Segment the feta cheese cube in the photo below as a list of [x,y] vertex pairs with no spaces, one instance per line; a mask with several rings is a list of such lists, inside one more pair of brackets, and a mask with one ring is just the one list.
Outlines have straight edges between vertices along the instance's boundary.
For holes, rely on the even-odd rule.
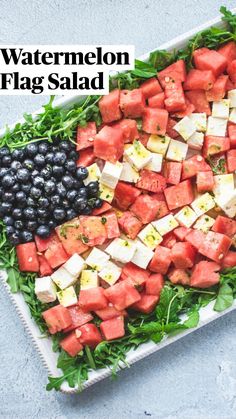
[[122,263],[126,263],[130,262],[134,254],[136,249],[136,245],[135,241],[129,240],[128,239],[116,238],[108,245],[105,250],[113,259]]
[[35,280],[35,293],[39,301],[43,303],[48,303],[53,302],[55,301],[57,297],[56,292],[56,287],[52,280],[50,276],[45,276],[47,277],[43,277],[37,278]]
[[229,118],[229,114],[230,100],[228,99],[222,99],[222,100],[215,102],[213,102],[212,107],[212,116],[215,117],[219,118],[228,119]]
[[193,228],[199,230],[204,231],[202,232],[207,233],[211,228],[215,222],[215,219],[205,214],[201,216],[200,216],[194,225]]
[[216,202],[219,207],[224,211],[227,216],[231,218],[235,217],[236,213],[236,190],[235,190],[229,194],[225,195],[221,195],[216,198]]
[[236,107],[236,89],[235,89],[228,91],[228,98],[230,102],[230,108],[232,108]]
[[52,279],[55,284],[62,290],[72,285],[77,281],[77,277],[70,274],[64,267],[61,267],[55,271],[51,276]]
[[139,179],[140,177],[138,171],[128,162],[124,161],[122,164],[122,170],[120,178],[120,180],[131,183],[136,183]]
[[98,287],[98,275],[96,271],[92,270],[83,270],[81,274],[80,281],[80,288],[81,290],[93,288]]
[[188,150],[188,145],[185,143],[172,139],[171,138],[168,150],[166,156],[167,159],[179,162],[183,161],[186,157]]
[[190,148],[196,150],[201,150],[203,146],[204,140],[204,133],[202,132],[196,132],[188,139],[187,143]]
[[85,262],[83,258],[79,255],[75,253],[73,256],[71,256],[63,266],[63,268],[67,270],[69,274],[75,277],[78,277],[85,266]]
[[169,214],[164,217],[156,221],[153,221],[152,224],[161,236],[162,236],[168,233],[177,227],[178,227],[179,224],[172,214]]
[[111,163],[108,161],[106,161],[105,165],[102,171],[101,178],[100,180],[103,185],[107,186],[112,189],[116,189],[115,188],[120,178],[121,173],[123,168],[122,164],[119,162],[114,163],[116,164]]
[[186,141],[193,135],[196,130],[195,124],[193,122],[188,116],[186,116],[180,120],[174,127],[174,130],[178,132],[182,138]]
[[163,157],[162,154],[154,153],[150,153],[152,154],[152,158],[150,162],[145,166],[145,169],[150,170],[156,172],[161,172],[162,166]]
[[225,194],[227,195],[234,191],[234,177],[232,173],[231,174],[219,175],[214,176],[214,185],[213,192],[215,196],[223,195]]
[[141,242],[138,240],[136,244],[136,250],[134,255],[131,261],[133,263],[141,268],[146,269],[147,267],[154,255],[154,253],[151,249],[146,246]]
[[230,113],[229,120],[229,121],[235,123],[236,125],[236,107],[234,109],[233,107]]
[[193,114],[189,115],[190,120],[192,121],[194,125],[196,130],[200,132],[205,132],[207,127],[207,118],[206,113],[191,113]]
[[93,269],[99,272],[99,271],[103,269],[109,260],[110,258],[111,257],[101,250],[95,247],[94,247],[91,252],[87,258],[85,262],[89,266]]
[[57,297],[59,301],[59,302],[62,306],[67,307],[77,304],[77,297],[73,286],[71,286],[61,291],[57,292]]
[[127,159],[131,164],[135,166],[137,170],[141,170],[144,167],[151,161],[152,157],[151,153],[144,147],[140,141],[136,140],[135,140],[131,146],[126,149],[125,148],[124,154]]
[[212,117],[214,116],[209,116],[208,119],[206,136],[220,136],[224,137],[226,133],[227,125],[227,119]]
[[169,136],[163,136],[151,135],[147,143],[147,149],[151,151],[152,152],[160,154],[164,156],[165,156],[166,153],[171,139],[170,138]]
[[163,239],[159,233],[157,231],[152,224],[148,224],[144,229],[139,232],[138,236],[144,244],[152,250],[156,248],[158,244],[160,244]]
[[119,267],[114,263],[110,261],[108,261],[106,265],[99,273],[99,277],[101,278],[110,285],[114,285],[120,277],[122,269]]
[[207,212],[211,209],[215,207],[215,202],[213,198],[209,193],[205,193],[194,200],[191,204],[191,206],[197,215],[197,216],[201,216],[203,214]]
[[184,206],[176,215],[175,213],[175,217],[179,223],[180,224],[185,227],[190,228],[197,218],[197,214],[188,206]]
[[101,172],[97,164],[95,163],[93,163],[93,164],[87,167],[88,171],[88,176],[83,182],[86,187],[90,182],[94,181],[98,181],[99,180],[101,176]]
[[112,189],[105,185],[101,183],[100,182],[99,189],[99,195],[101,199],[109,203],[111,203],[114,197],[114,189]]

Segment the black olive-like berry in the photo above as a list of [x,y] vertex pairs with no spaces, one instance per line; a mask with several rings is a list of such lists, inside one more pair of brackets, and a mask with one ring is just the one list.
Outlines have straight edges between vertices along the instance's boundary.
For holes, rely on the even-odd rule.
[[24,228],[24,224],[22,220],[16,220],[14,224],[14,227],[19,230],[22,230]]
[[28,195],[30,191],[32,186],[31,183],[28,182],[24,184],[21,184],[21,190],[25,192],[26,194],[27,195]]
[[5,202],[12,202],[10,203],[14,202],[15,198],[15,194],[11,192],[5,191],[2,195],[2,201]]
[[52,167],[52,173],[55,178],[59,180],[63,176],[64,172],[64,170],[62,166],[58,166],[56,165]]
[[76,217],[77,215],[76,211],[70,208],[70,210],[69,208],[66,212],[66,220],[70,220]]
[[47,180],[44,185],[44,189],[47,195],[51,195],[55,190],[56,189],[56,185],[54,181],[52,180]]
[[35,208],[31,207],[28,207],[23,210],[24,219],[25,218],[27,220],[34,220],[38,217],[37,216]]
[[76,172],[76,176],[78,180],[85,180],[88,176],[88,169],[85,167],[79,166],[78,168],[77,166]]
[[60,182],[59,182],[56,187],[57,194],[62,198],[64,198],[66,195],[67,191],[64,185]]
[[5,216],[3,219],[5,225],[8,226],[12,226],[14,223],[14,221],[12,217],[10,216]]
[[39,153],[45,155],[47,152],[49,148],[49,144],[46,142],[39,142],[38,147],[38,149]]
[[39,237],[45,238],[49,236],[50,234],[50,230],[49,226],[45,225],[41,225],[37,228],[36,233]]
[[78,189],[77,193],[78,197],[86,197],[88,196],[88,192],[86,188],[87,187],[80,187],[82,188]]
[[87,205],[87,199],[83,197],[78,197],[74,200],[73,207],[76,211],[82,211]]
[[37,143],[32,143],[28,144],[25,148],[25,151],[28,156],[31,157],[35,157],[37,155],[38,151],[38,147]]
[[15,227],[12,225],[8,226],[6,226],[6,233],[8,237],[14,233],[15,231]]
[[16,201],[20,203],[25,202],[26,202],[27,197],[25,192],[23,191],[18,191],[15,195],[15,197]]
[[10,243],[14,246],[18,245],[20,242],[19,233],[20,232],[17,231],[13,232],[10,236],[9,234],[9,239]]
[[35,166],[35,164],[33,160],[29,159],[25,159],[23,163],[22,162],[22,166],[30,171],[33,171]]
[[11,155],[4,155],[6,156],[2,157],[1,163],[3,167],[9,167],[12,161],[12,159]]
[[11,213],[12,207],[12,203],[8,202],[2,202],[0,206],[0,214],[7,215]]
[[38,206],[41,208],[47,208],[49,205],[49,200],[45,197],[40,197],[38,201]]
[[11,167],[10,165],[11,169],[13,169],[15,171],[19,170],[22,166],[21,162],[17,161],[18,160],[13,160],[11,163]]
[[68,160],[67,162],[66,160],[65,167],[68,172],[75,173],[76,169],[77,166],[75,161],[73,160]]
[[73,202],[76,197],[78,196],[78,192],[75,190],[73,189],[68,191],[66,196],[68,201],[71,202]]
[[18,220],[22,218],[23,212],[22,214],[22,209],[18,208],[14,208],[12,212],[12,217],[16,220]]
[[6,147],[1,147],[0,150],[0,158],[4,158],[3,157],[10,154],[10,150]]
[[40,218],[42,217],[46,218],[48,215],[48,210],[45,208],[38,208],[37,210],[37,214]]
[[52,195],[51,195],[50,199],[51,205],[52,203],[53,208],[58,205],[60,204],[61,199],[59,195],[58,194],[54,194]]
[[30,174],[29,170],[25,168],[22,168],[17,171],[17,180],[22,183],[24,183],[28,181],[30,176]]
[[63,221],[65,219],[66,213],[64,209],[59,207],[57,208],[55,208],[53,212],[53,217],[54,215],[55,220],[59,221]]
[[61,141],[59,144],[59,149],[67,153],[68,152],[70,152],[72,147],[75,146],[69,141]]
[[11,192],[15,193],[19,191],[21,189],[21,185],[17,182],[11,187]]
[[38,188],[42,188],[44,186],[44,182],[45,182],[43,177],[38,175],[34,177],[33,176],[32,182],[34,186]]
[[12,156],[13,159],[21,162],[23,159],[25,155],[25,150],[21,148],[20,149],[16,149],[14,151],[13,149]]
[[37,221],[34,221],[30,220],[26,222],[26,227],[28,231],[34,232],[37,228],[38,224],[37,225]]
[[19,234],[19,237],[22,242],[25,243],[33,241],[33,236],[32,232],[25,230],[23,232],[22,230]]
[[31,197],[35,199],[41,198],[39,197],[43,194],[42,193],[41,189],[37,188],[33,186],[32,188],[31,186],[30,195]]
[[42,169],[40,173],[41,176],[46,180],[50,180],[52,175],[52,168],[48,165]]
[[103,200],[99,198],[97,198],[94,203],[94,208],[101,208],[103,204]]
[[41,168],[45,166],[45,158],[43,154],[37,154],[34,158],[34,162],[36,166],[36,167]]
[[67,159],[67,158],[66,154],[63,152],[57,151],[54,156],[54,164],[59,166],[63,166],[65,163]]
[[68,159],[77,160],[79,157],[79,153],[74,150],[72,150],[68,155]]

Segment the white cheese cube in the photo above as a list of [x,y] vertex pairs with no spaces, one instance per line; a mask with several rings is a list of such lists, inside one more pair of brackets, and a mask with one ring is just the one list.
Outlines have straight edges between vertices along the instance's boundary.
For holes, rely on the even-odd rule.
[[223,175],[218,175],[214,176],[214,185],[213,192],[215,196],[223,195],[226,194],[226,196],[232,192],[233,192],[234,188],[234,178],[233,174],[227,174]]
[[201,150],[203,146],[204,140],[204,133],[202,132],[196,132],[188,139],[187,143],[190,148],[196,150]]
[[143,168],[151,161],[152,157],[151,153],[144,147],[140,141],[136,140],[135,140],[131,146],[126,149],[125,148],[124,154],[127,159],[131,164],[135,166],[137,170],[141,170]]
[[206,113],[191,113],[193,114],[189,115],[190,120],[192,121],[194,125],[196,130],[200,132],[205,132],[207,127],[207,118]]
[[102,184],[107,186],[112,189],[116,189],[115,188],[118,182],[119,181],[123,166],[122,165],[120,162],[116,162],[115,164],[111,163],[108,161],[106,161],[105,165],[102,171],[101,178],[100,180]]
[[228,91],[228,98],[230,102],[230,108],[232,108],[236,107],[236,89],[235,89]]
[[136,183],[139,179],[140,177],[138,171],[128,162],[124,161],[122,164],[122,170],[120,178],[120,180],[131,183]]
[[72,285],[76,282],[77,278],[77,277],[70,274],[64,267],[61,267],[55,271],[51,276],[52,279],[55,284],[62,290]]
[[149,248],[139,241],[137,241],[136,246],[136,250],[134,255],[131,261],[133,263],[141,268],[146,269],[147,267],[154,255],[154,252]]
[[138,236],[144,244],[152,250],[156,248],[158,244],[160,244],[163,239],[159,233],[157,231],[152,224],[148,224],[144,229],[139,232]]
[[229,121],[235,123],[236,125],[236,107],[234,109],[233,107],[230,113],[229,120]]
[[95,163],[93,163],[93,164],[87,167],[88,171],[88,176],[83,182],[86,187],[90,182],[95,181],[99,181],[99,180],[101,176],[101,172],[97,164]]
[[215,102],[213,102],[212,107],[212,116],[215,117],[219,118],[228,119],[229,118],[229,114],[230,100],[228,99],[222,99],[222,100]]
[[165,156],[166,153],[171,139],[170,138],[169,136],[163,136],[151,135],[147,143],[147,149],[151,151],[152,152],[160,154],[164,156]]
[[204,231],[202,232],[207,233],[211,228],[215,222],[215,219],[205,214],[198,218],[198,219],[194,225],[193,228],[199,230]]
[[59,301],[62,306],[67,307],[77,304],[77,297],[73,286],[71,286],[61,291],[57,292],[57,296]]
[[99,272],[99,271],[105,267],[110,258],[106,253],[99,249],[95,247],[94,247],[91,252],[87,258],[85,262],[89,266],[93,269]]
[[209,193],[206,193],[200,196],[191,203],[191,206],[197,215],[200,216],[205,213],[209,211],[211,209],[215,207],[215,202],[213,198]]
[[55,301],[57,297],[56,292],[56,287],[52,280],[50,276],[45,276],[47,277],[43,277],[37,278],[35,280],[35,293],[39,301],[43,303],[48,303],[53,302]]
[[106,265],[99,273],[99,277],[101,278],[110,285],[112,285],[116,283],[119,278],[121,274],[122,269],[119,267],[114,263],[110,261],[109,260]]
[[78,277],[85,266],[85,262],[83,258],[79,255],[75,253],[73,256],[71,256],[63,266],[63,268],[67,270],[71,276]]
[[152,158],[150,162],[145,166],[145,169],[150,170],[156,172],[161,172],[162,166],[163,157],[162,154],[154,153],[150,153],[152,154]]
[[227,125],[227,120],[225,119],[209,116],[208,118],[207,129],[206,135],[211,136],[209,135],[216,136],[220,136],[224,137],[226,133]]
[[172,214],[169,214],[164,217],[156,221],[153,221],[152,224],[161,236],[162,236],[168,233],[177,227],[178,227],[179,224]]
[[87,289],[94,288],[98,287],[98,275],[96,271],[90,270],[83,270],[81,274],[80,281],[80,289],[82,290]]
[[221,195],[216,198],[216,202],[219,207],[224,211],[227,216],[231,218],[235,217],[236,213],[236,190],[235,190],[229,194],[225,195]]
[[193,135],[196,130],[195,124],[193,122],[188,116],[186,116],[180,120],[174,127],[174,130],[178,132],[182,138],[186,141]]
[[99,189],[99,195],[101,199],[109,203],[111,203],[114,197],[114,189],[112,189],[105,185],[101,183],[100,182]]
[[136,245],[135,241],[130,240],[126,239],[116,238],[108,245],[105,250],[113,259],[122,263],[126,263],[130,262],[134,254],[136,249]]
[[197,214],[188,206],[184,206],[176,215],[175,213],[175,217],[179,223],[180,224],[185,227],[190,228],[197,218]]
[[188,145],[185,143],[175,140],[171,139],[168,150],[166,156],[167,159],[179,162],[183,161],[186,157],[188,149]]

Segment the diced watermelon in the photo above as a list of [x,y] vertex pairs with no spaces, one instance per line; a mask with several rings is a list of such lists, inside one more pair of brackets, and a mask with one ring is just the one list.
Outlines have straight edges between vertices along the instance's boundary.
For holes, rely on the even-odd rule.
[[235,150],[231,150],[227,151],[227,165],[229,173],[235,172],[236,170],[236,150],[234,149]]
[[60,341],[60,345],[64,351],[66,351],[71,357],[75,357],[78,353],[82,351],[83,347],[76,335],[76,334],[74,331],[70,333],[70,334]]
[[167,183],[175,185],[179,183],[181,178],[182,167],[182,163],[180,162],[167,162],[167,160],[164,164],[163,169],[163,173],[166,179],[166,181]]
[[[82,234],[81,239],[79,236],[78,240],[81,240],[83,243],[86,239],[86,244],[89,246],[94,246],[101,245],[106,241],[107,235],[107,231],[105,225],[107,223],[103,224],[102,217],[96,216],[81,216],[80,219]],[[113,217],[114,219],[114,214]],[[110,223],[111,225],[111,220]]]
[[44,255],[48,262],[50,266],[54,269],[58,267],[64,263],[68,260],[69,256],[65,250],[63,245],[60,243],[53,243],[55,244],[51,244],[49,248],[46,251]]
[[142,116],[145,106],[145,99],[143,93],[141,89],[136,89],[132,90],[125,90],[121,91],[120,98],[120,107],[126,118],[137,118]]
[[211,171],[211,167],[210,165],[206,163],[205,159],[200,155],[194,155],[188,159],[183,161],[183,165],[182,178],[183,180],[196,176],[199,171],[203,172],[210,171]]
[[100,327],[102,334],[107,341],[117,339],[123,337],[125,334],[124,321],[124,317],[120,316],[101,322]]
[[87,312],[82,309],[77,305],[74,305],[67,308],[70,314],[72,321],[71,325],[62,330],[65,333],[75,329],[93,320],[93,317],[91,313]]
[[162,243],[161,241],[162,246],[167,248],[172,249],[172,248],[176,243],[177,241],[176,236],[172,231],[168,233],[163,236],[163,238]]
[[229,92],[227,91],[231,90],[235,89],[235,83],[234,83],[228,78],[226,85],[226,91]]
[[139,267],[131,262],[130,262],[126,264],[125,264],[122,269],[121,277],[123,280],[128,279],[132,281],[134,285],[142,285],[146,282],[150,275],[150,273],[146,270]]
[[159,108],[154,108],[146,107],[144,111],[143,112],[143,117],[142,130],[146,132],[152,134],[165,135],[168,119],[168,114],[167,110]]
[[172,80],[175,82],[184,82],[186,78],[186,68],[184,60],[179,60],[174,63],[170,65],[163,70],[158,73],[158,78],[163,88],[164,88],[169,81]]
[[177,185],[171,186],[165,189],[164,192],[167,203],[169,210],[172,210],[183,206],[188,205],[194,200],[194,195],[192,186],[190,181],[189,179],[182,182],[181,182]]
[[171,113],[178,111],[182,111],[186,110],[186,105],[184,93],[183,89],[182,84],[181,82],[173,82],[171,79],[167,84],[166,82],[165,91],[165,102],[164,100],[166,110]]
[[165,96],[164,92],[160,93],[159,93],[154,96],[153,96],[148,99],[148,106],[152,108],[164,108],[164,102]]
[[232,82],[235,83],[236,83],[236,59],[234,60],[228,65],[227,70],[228,73]]
[[178,137],[179,135],[174,129],[175,124],[176,126],[177,121],[169,117],[168,120],[166,133],[169,137],[173,138],[173,139]]
[[100,310],[96,310],[95,312],[98,317],[103,320],[108,320],[117,317],[122,316],[126,317],[127,316],[127,312],[124,310],[120,311],[110,304],[105,308]]
[[213,172],[211,171],[199,171],[197,174],[197,181],[196,179],[197,187],[197,191],[201,193],[209,191],[212,191],[214,187],[214,179]]
[[121,128],[112,127],[108,126],[104,126],[95,137],[94,142],[94,152],[95,156],[104,160],[107,160],[113,163],[117,162],[123,154],[124,150],[124,143],[123,132]]
[[159,296],[155,295],[150,295],[143,293],[141,294],[141,298],[139,301],[132,305],[132,309],[133,309],[142,313],[143,313],[147,314],[152,312],[157,304],[159,300]]
[[68,255],[71,256],[75,253],[81,254],[88,250],[88,246],[80,240],[77,238],[81,237],[82,239],[83,231],[82,227],[79,220],[80,219],[75,219],[65,223],[58,227],[56,227],[56,232],[60,240]]
[[170,253],[170,249],[162,246],[157,246],[152,260],[149,265],[149,269],[154,272],[156,272],[165,275],[167,272],[171,263]]
[[16,252],[20,271],[33,272],[38,272],[39,270],[39,261],[38,259],[36,246],[34,242],[30,242],[26,243],[20,244],[16,246]]
[[189,243],[187,242],[179,242],[175,244],[171,250],[171,259],[174,264],[176,268],[181,269],[191,268],[193,265],[195,260],[196,252],[195,248]]
[[90,122],[89,121],[85,127],[82,127],[78,126],[77,129],[77,140],[76,138],[77,143],[76,150],[78,151],[89,148],[90,147],[93,145],[94,138],[97,132],[97,130],[95,122],[91,122],[93,121]]
[[96,325],[91,323],[88,323],[83,325],[76,330],[76,335],[79,336],[79,340],[82,345],[86,346],[86,345],[92,348],[95,348],[102,340],[102,338],[99,330]]
[[211,70],[207,70],[203,71],[196,69],[191,69],[187,75],[186,80],[184,84],[184,90],[208,90],[212,88],[215,82],[215,77],[212,71]]
[[133,204],[136,199],[141,193],[141,191],[133,186],[125,182],[124,182],[119,181],[117,185],[115,190],[115,194],[113,202],[113,204],[122,210],[126,210]]
[[183,241],[185,240],[185,238],[187,235],[191,230],[191,229],[181,226],[182,227],[177,227],[177,228],[173,230],[173,232],[177,238],[178,240]]
[[147,280],[146,283],[145,288],[146,294],[151,295],[156,295],[159,297],[161,293],[161,291],[164,286],[164,279],[162,274],[158,273],[154,274],[151,274]]
[[139,134],[139,141],[145,146],[143,147],[147,147],[147,145],[150,135],[142,131],[140,131]]
[[140,87],[141,90],[145,99],[147,99],[153,96],[162,92],[162,89],[157,79],[158,78],[152,78],[142,83]]
[[228,133],[230,140],[230,148],[236,149],[236,123],[234,126],[233,124],[228,126]]
[[[111,211],[105,215],[106,220],[104,224],[108,240],[109,239],[116,238],[120,236],[120,232],[117,217],[115,213]],[[103,220],[102,221],[103,223]]]
[[208,101],[218,101],[222,100],[225,96],[227,83],[229,76],[225,75],[220,75],[215,82],[212,88],[206,92],[206,97]]
[[199,253],[200,253],[216,262],[220,262],[224,258],[228,251],[232,243],[232,240],[227,236],[223,234],[214,232],[213,231],[209,231],[206,236],[204,240],[200,245],[199,250],[198,248]]
[[58,243],[60,242],[55,232],[52,232],[49,237],[44,239],[36,235],[35,236],[35,241],[37,248],[37,249],[39,252],[43,252],[47,250],[50,246],[51,244]]
[[185,92],[185,95],[189,100],[195,107],[195,112],[204,113],[208,114],[206,115],[211,115],[211,110],[209,102],[207,100],[206,96],[206,92],[203,90],[192,90]]
[[38,255],[39,267],[40,276],[50,276],[53,272],[53,271],[46,258],[42,255]]
[[226,268],[235,267],[236,265],[236,252],[234,251],[229,250],[225,257],[223,259],[221,263],[222,268]]
[[81,150],[79,154],[79,157],[76,164],[79,166],[86,167],[94,163],[95,161],[95,157],[93,149],[93,147],[91,147],[84,150]]
[[99,310],[105,308],[108,304],[107,300],[105,296],[105,291],[104,289],[100,287],[95,287],[97,288],[84,289],[80,291],[79,296],[79,306],[85,311],[94,311]]
[[220,266],[216,263],[214,262],[202,261],[197,264],[193,268],[190,280],[190,283],[191,287],[203,288],[207,288],[219,283],[220,277],[219,273],[217,272],[220,270]]
[[102,97],[99,102],[99,109],[104,123],[110,123],[114,121],[119,120],[122,116],[122,115],[119,104],[120,102],[120,89],[116,89],[112,91],[109,94]]
[[145,195],[140,195],[135,201],[133,205],[130,207],[130,211],[134,213],[141,221],[144,224],[146,224],[157,219],[161,218],[169,213],[166,203],[163,201],[161,201],[152,196],[143,194]]
[[142,224],[140,220],[131,212],[129,211],[125,211],[122,216],[118,219],[118,223],[121,229],[130,239],[134,240],[141,229],[142,228]]
[[175,268],[174,268],[168,273],[168,277],[170,281],[174,284],[189,285],[190,280],[190,276],[189,272],[183,269]]
[[156,193],[161,192],[166,188],[166,179],[161,175],[155,172],[149,170],[143,169],[140,174],[140,177],[136,185],[138,188],[146,190],[150,192]]
[[203,150],[203,156],[206,157],[221,153],[230,149],[230,142],[229,137],[211,136],[206,136],[205,138]]
[[44,319],[49,329],[49,332],[52,334],[59,332],[68,327],[72,324],[72,321],[71,316],[69,310],[65,307],[61,305],[57,305],[53,307],[43,312],[42,311],[42,316]]
[[141,298],[139,293],[135,288],[130,281],[127,280],[117,283],[103,291],[106,297],[113,305],[117,310],[122,310],[130,306],[136,302],[140,300],[140,298]]
[[192,114],[195,110],[195,106],[186,98],[185,97],[186,109],[182,111],[178,111],[172,114],[173,117],[180,118],[184,118],[184,117],[189,115]]
[[236,43],[233,41],[231,41],[222,46],[218,49],[218,53],[222,54],[226,59],[228,63],[228,64],[234,60],[236,59]]
[[137,123],[135,120],[129,119],[123,119],[118,122],[112,125],[114,126],[112,127],[119,128],[122,130],[124,141],[126,143],[130,143],[134,141],[135,139],[139,139],[139,133],[137,127]]
[[103,201],[103,203],[101,207],[99,208],[95,208],[92,213],[92,215],[99,215],[103,214],[108,211],[112,208],[110,204],[108,202],[104,201]]
[[189,232],[186,236],[186,241],[190,243],[192,245],[198,250],[201,245],[201,243],[205,240],[206,234],[200,230],[194,229],[190,231]]
[[232,219],[219,215],[218,215],[213,226],[212,227],[212,231],[219,233],[224,234],[231,238],[236,234],[236,221]]
[[227,66],[227,61],[225,57],[217,51],[208,49],[206,52],[206,48],[203,48],[203,52],[202,50],[200,54],[199,51],[195,51],[193,54],[195,66],[197,69],[205,71],[206,70],[211,70],[213,74],[217,77],[222,73],[224,72]]

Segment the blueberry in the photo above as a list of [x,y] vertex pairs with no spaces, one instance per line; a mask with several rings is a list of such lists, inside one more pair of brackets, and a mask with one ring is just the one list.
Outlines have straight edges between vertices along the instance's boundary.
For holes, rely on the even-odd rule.
[[49,236],[50,234],[50,230],[49,226],[45,225],[42,225],[38,227],[36,231],[36,234],[40,237],[45,238]]
[[26,183],[21,185],[21,190],[23,191],[28,195],[32,186],[31,183]]
[[34,169],[31,174],[32,177],[34,177],[41,174],[41,171]]
[[49,200],[45,197],[40,197],[38,201],[38,206],[41,208],[47,208],[49,205]]
[[98,182],[91,182],[87,185],[87,189],[89,196],[93,197],[96,196],[97,196],[99,190],[99,186]]
[[74,210],[70,208],[71,209],[67,209],[66,214],[66,220],[70,220],[76,217],[77,215],[76,211],[74,211]]
[[62,177],[62,184],[68,189],[72,189],[74,185],[74,180],[72,176],[66,175]]
[[30,174],[29,170],[25,168],[22,168],[18,170],[17,174],[17,178],[19,182],[24,183],[28,181],[30,176]]
[[67,160],[65,164],[65,168],[67,171],[72,173],[76,171],[77,166],[75,161],[73,160]]
[[94,203],[94,208],[101,208],[103,204],[103,200],[99,198],[96,198],[95,202]]
[[33,235],[30,231],[24,230],[25,231],[21,231],[19,234],[19,237],[21,242],[25,243],[33,241]]
[[26,226],[27,230],[33,232],[36,230],[37,226],[38,226],[37,221],[35,221],[29,220],[28,222],[27,220]]
[[10,165],[11,169],[12,169],[16,171],[20,169],[22,166],[21,162],[17,161],[18,160],[13,160],[11,163],[11,167]]
[[66,195],[67,191],[64,185],[60,182],[59,182],[56,187],[57,194],[62,198],[64,198]]
[[73,204],[73,208],[77,211],[82,211],[87,205],[87,199],[83,197],[77,197],[74,202]]
[[87,215],[91,214],[92,210],[93,209],[89,206],[87,206],[82,210],[82,214]]
[[53,166],[52,170],[53,176],[57,179],[61,179],[62,175],[63,177],[64,171],[64,170],[62,166],[60,166],[54,165],[56,166]]
[[26,220],[35,220],[36,218],[36,210],[32,207],[28,207],[23,210],[23,214]]
[[14,224],[14,227],[19,230],[22,230],[24,228],[24,224],[22,220],[16,220]]
[[23,159],[25,155],[25,153],[24,149],[17,149],[13,150],[12,154],[12,158],[16,160],[21,162]]
[[46,218],[44,217],[38,217],[37,220],[39,226],[42,225],[43,225],[47,224],[48,220],[47,221],[47,216]]
[[49,228],[52,229],[56,227],[57,223],[53,220],[49,220],[48,223],[47,222]]
[[55,220],[59,221],[63,221],[65,219],[66,213],[64,209],[59,207],[55,208],[53,212],[53,217],[54,215]]
[[25,202],[26,202],[26,193],[23,191],[18,191],[15,196],[16,201],[20,203]]
[[4,158],[3,157],[10,154],[10,152],[9,148],[5,147],[1,147],[0,150],[0,158]]
[[46,193],[46,194],[51,195],[56,189],[56,185],[54,181],[52,180],[47,180],[44,185],[44,189]]
[[20,184],[17,182],[11,187],[11,191],[15,193],[16,192],[18,192],[21,188]]
[[65,163],[67,159],[67,158],[66,154],[63,152],[57,151],[54,156],[54,164],[59,166],[63,166]]
[[38,146],[38,150],[40,154],[46,155],[47,152],[49,148],[49,146],[47,142],[40,142]]
[[53,164],[54,160],[54,153],[52,152],[48,152],[45,157],[45,159],[46,163],[51,164]]
[[11,155],[7,155],[3,157],[2,158],[1,163],[3,167],[9,167],[11,163],[12,160]]
[[20,242],[19,233],[20,232],[17,231],[13,232],[10,236],[9,234],[9,239],[10,243],[14,246],[18,245]]
[[2,179],[6,174],[10,172],[8,168],[2,167],[0,169],[0,179]]
[[29,196],[27,199],[26,204],[27,202],[27,206],[35,208],[36,206],[37,208],[37,203],[33,198]]
[[69,153],[68,158],[68,159],[77,160],[79,156],[79,153],[74,150],[73,150]]
[[28,156],[31,157],[35,157],[37,155],[38,151],[38,147],[37,143],[32,143],[28,144],[25,148],[25,151]]
[[5,216],[3,219],[5,225],[8,226],[12,226],[14,223],[14,221],[12,217],[10,216]]
[[78,190],[82,187],[84,186],[83,181],[76,179],[74,179],[73,184],[73,188],[77,190]]
[[48,215],[48,210],[45,208],[38,208],[37,210],[37,214],[41,219],[41,217],[45,217],[45,219]]
[[65,197],[62,201],[62,204],[63,208],[68,209],[70,208],[70,203],[69,202]]
[[78,168],[77,166],[76,172],[76,176],[78,180],[85,180],[88,176],[88,169],[85,167],[79,166]]
[[2,202],[0,206],[0,214],[6,215],[11,213],[12,207],[12,203],[8,202]]
[[46,180],[49,180],[51,178],[52,174],[52,168],[48,165],[42,169],[40,173],[42,177]]
[[40,168],[44,167],[45,165],[45,158],[43,154],[37,154],[34,158],[34,162],[37,167]]
[[44,178],[42,176],[36,175],[38,176],[33,177],[32,182],[34,186],[38,188],[42,188],[44,185]]
[[3,202],[12,202],[10,203],[14,202],[15,198],[15,195],[11,192],[5,191],[3,195],[2,194],[2,198]]
[[41,194],[42,196],[42,191],[40,189],[33,186],[32,188],[31,186],[30,195],[32,198],[36,199],[40,198]]
[[1,185],[0,186],[0,198],[3,196],[4,192],[4,191]]
[[34,165],[35,167],[34,161],[30,159],[25,159],[23,163],[22,164],[23,167],[31,171],[35,170],[34,169]]
[[11,225],[10,226],[6,226],[6,233],[8,237],[12,235],[15,231],[15,227]]
[[71,147],[75,146],[69,141],[64,141],[64,140],[60,142],[59,145],[59,149],[65,152],[66,152],[66,153],[71,151]]
[[78,192],[76,190],[72,189],[73,190],[69,190],[66,195],[67,198],[69,202],[73,202],[76,197],[78,194]]
[[82,188],[78,189],[77,195],[79,196],[77,197],[86,197],[88,196],[88,192],[86,188],[87,187],[80,187]]
[[51,196],[50,198],[51,204],[54,206],[52,207],[59,205],[61,200],[60,196],[57,194],[55,194]]
[[12,212],[12,217],[16,220],[17,220],[21,219],[23,214],[22,213],[22,209],[18,208],[14,208]]

